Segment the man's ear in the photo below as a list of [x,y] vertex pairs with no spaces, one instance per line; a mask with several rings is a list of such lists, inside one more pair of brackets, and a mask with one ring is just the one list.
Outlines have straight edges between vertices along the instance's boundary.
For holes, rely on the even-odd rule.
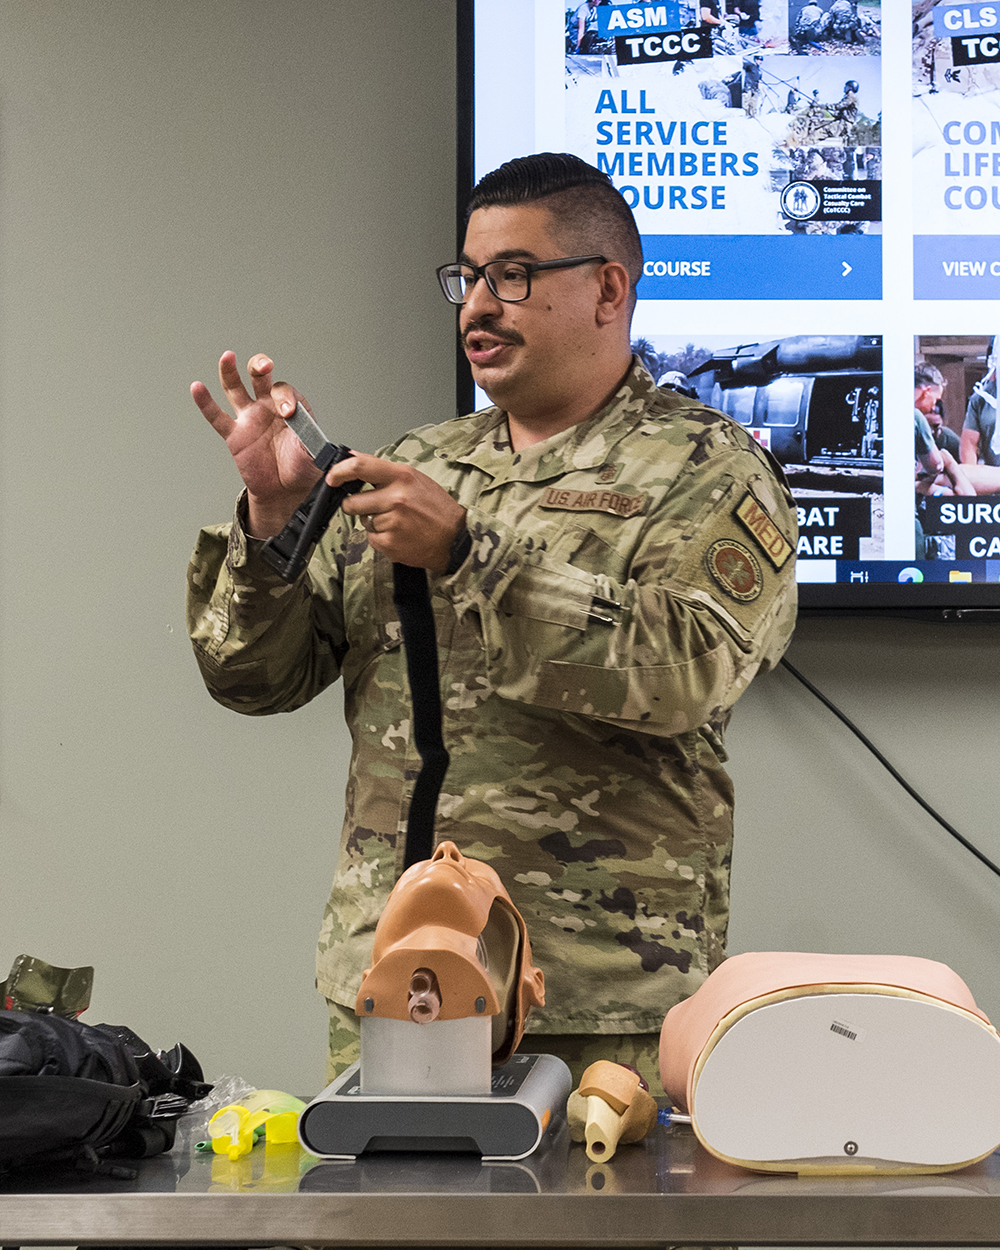
[[600,292],[595,312],[597,325],[607,325],[620,318],[623,312],[627,312],[631,283],[627,269],[620,262],[610,261],[602,265],[599,272]]

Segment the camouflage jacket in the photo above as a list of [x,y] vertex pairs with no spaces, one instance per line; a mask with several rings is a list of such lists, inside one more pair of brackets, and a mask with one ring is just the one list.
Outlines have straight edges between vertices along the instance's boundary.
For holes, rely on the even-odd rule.
[[[528,1031],[629,1033],[658,1031],[667,1008],[693,991],[724,955],[733,805],[721,736],[732,705],[757,671],[778,661],[793,627],[795,522],[789,494],[768,455],[730,418],[654,383],[636,360],[619,391],[598,415],[517,454],[509,444],[505,414],[495,408],[413,431],[380,455],[416,465],[466,506],[473,547],[457,573],[429,578],[438,631],[445,739],[452,757],[438,805],[437,835],[496,868],[527,924],[536,964],[546,972],[546,1007],[532,1016]],[[389,561],[373,553],[361,524],[339,513],[298,583],[288,587],[267,569],[241,526],[239,505],[234,524],[202,530],[189,572],[189,625],[199,665],[215,699],[252,716],[296,709],[342,675],[353,745],[339,858],[316,959],[319,989],[336,1002],[353,1005],[377,921],[402,865],[407,805],[420,761],[413,744],[408,690]]]

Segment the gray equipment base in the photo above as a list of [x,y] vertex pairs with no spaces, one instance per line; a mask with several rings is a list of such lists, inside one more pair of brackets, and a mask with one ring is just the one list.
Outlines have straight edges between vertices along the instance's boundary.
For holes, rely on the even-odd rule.
[[565,1104],[572,1087],[571,1071],[561,1059],[547,1054],[515,1054],[506,1065],[494,1070],[490,1095],[474,1096],[374,1094],[361,1092],[360,1063],[350,1067],[301,1112],[298,1135],[305,1149],[322,1158],[350,1159],[367,1152],[404,1151],[472,1152],[487,1160],[513,1161],[525,1158],[537,1148],[550,1124],[565,1113]]

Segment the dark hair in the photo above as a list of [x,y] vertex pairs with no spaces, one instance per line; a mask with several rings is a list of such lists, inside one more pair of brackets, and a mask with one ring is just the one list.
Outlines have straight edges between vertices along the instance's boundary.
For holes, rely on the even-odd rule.
[[914,374],[914,384],[915,388],[931,386],[946,386],[946,380],[938,368],[930,363],[924,362],[916,364]]
[[601,254],[626,266],[631,282],[630,302],[635,300],[635,287],[642,275],[643,259],[640,236],[630,208],[608,175],[572,154],[544,152],[514,159],[485,175],[474,188],[466,214],[466,223],[476,210],[489,207],[507,207],[542,202],[553,218],[554,231],[569,254]]

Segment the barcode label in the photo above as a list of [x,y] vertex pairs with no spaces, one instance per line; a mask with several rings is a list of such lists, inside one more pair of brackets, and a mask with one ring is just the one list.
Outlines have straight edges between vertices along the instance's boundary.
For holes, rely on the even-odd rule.
[[846,1024],[836,1021],[831,1023],[830,1030],[851,1041],[858,1040],[859,1031]]

